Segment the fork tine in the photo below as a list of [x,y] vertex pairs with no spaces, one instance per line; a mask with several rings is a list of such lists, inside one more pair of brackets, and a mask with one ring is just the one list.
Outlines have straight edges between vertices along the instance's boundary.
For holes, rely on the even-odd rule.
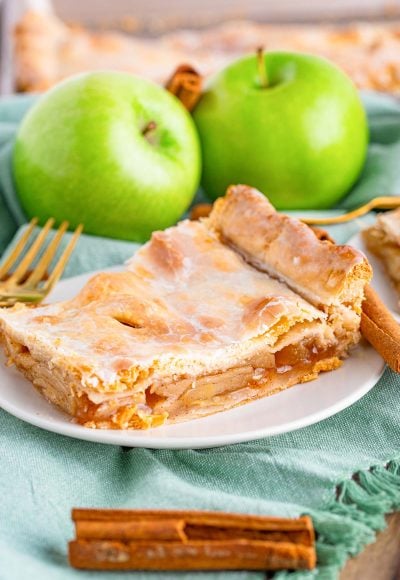
[[54,269],[49,278],[45,283],[42,290],[46,293],[50,292],[61,276],[63,272],[71,254],[74,248],[83,229],[83,224],[79,224],[74,233],[72,237],[58,261]]
[[58,248],[62,238],[69,225],[68,221],[64,221],[60,226],[57,232],[33,271],[30,275],[28,279],[23,285],[24,286],[32,288],[36,286],[42,279]]
[[30,222],[29,225],[10,254],[6,259],[2,265],[0,269],[0,280],[4,277],[16,261],[23,250],[32,232],[38,221],[38,218],[34,217]]
[[11,276],[7,281],[7,284],[10,285],[17,284],[23,277],[26,273],[29,267],[36,256],[42,245],[48,233],[54,222],[54,218],[49,218],[44,226],[22,260],[19,265]]

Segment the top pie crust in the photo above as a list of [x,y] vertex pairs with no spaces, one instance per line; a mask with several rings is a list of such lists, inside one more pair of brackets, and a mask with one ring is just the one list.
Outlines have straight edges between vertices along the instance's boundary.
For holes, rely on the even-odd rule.
[[176,66],[188,61],[206,76],[218,70],[234,59],[261,46],[268,50],[292,50],[321,55],[335,62],[349,74],[359,88],[395,92],[400,90],[400,24],[359,23],[349,26],[307,25],[267,25],[243,21],[226,23],[212,28],[196,31],[183,30],[149,40],[117,33],[105,32],[93,33],[78,25],[67,25],[52,14],[27,11],[17,26],[15,32],[15,59],[17,88],[23,91],[43,91],[62,79],[83,71],[101,69],[114,69],[135,73],[158,82],[165,82]]
[[0,312],[0,323],[10,360],[51,400],[89,426],[142,427],[170,420],[182,420],[225,409],[316,376],[319,371],[335,368],[350,346],[358,341],[361,304],[364,286],[371,277],[371,269],[364,256],[352,248],[320,241],[308,227],[299,221],[277,213],[262,194],[246,186],[234,186],[216,203],[210,217],[198,222],[183,221],[175,227],[153,234],[151,241],[142,247],[128,263],[126,271],[119,273],[105,273],[94,276],[75,298],[67,302],[34,308],[21,305]]

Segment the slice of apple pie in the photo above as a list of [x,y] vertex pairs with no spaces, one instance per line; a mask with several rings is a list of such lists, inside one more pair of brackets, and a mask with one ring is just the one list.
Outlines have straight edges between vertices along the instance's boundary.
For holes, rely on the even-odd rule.
[[369,250],[381,260],[387,273],[392,281],[400,296],[400,208],[378,215],[376,222],[374,225],[366,229],[363,233],[366,244]]
[[317,377],[320,372],[337,368],[350,349],[359,339],[360,314],[364,287],[371,277],[371,269],[365,257],[353,248],[318,240],[312,230],[298,220],[277,213],[262,194],[246,186],[232,186],[224,198],[217,200],[209,217],[199,222],[185,221],[163,232],[156,232],[128,263],[126,271],[119,273],[104,273],[94,276],[74,300],[35,308],[20,305],[0,312],[3,340],[9,359],[47,398],[88,427],[125,429],[151,427],[167,422],[188,420],[231,408]]

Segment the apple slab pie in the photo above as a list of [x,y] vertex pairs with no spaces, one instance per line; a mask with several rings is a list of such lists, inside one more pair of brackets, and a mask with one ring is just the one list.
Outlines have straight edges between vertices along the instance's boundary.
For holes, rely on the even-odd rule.
[[21,91],[43,91],[63,79],[80,72],[99,69],[114,69],[134,73],[158,82],[164,83],[177,65],[187,61],[197,68],[202,75],[207,76],[222,68],[236,58],[263,46],[265,50],[284,50],[306,52],[323,56],[333,61],[347,73],[359,88],[399,93],[400,87],[400,22],[361,22],[348,25],[310,24],[285,25],[238,21],[227,22],[200,30],[178,30],[156,37],[147,38],[109,31],[91,31],[77,24],[67,24],[52,13],[41,11],[27,11],[17,24],[14,36],[14,55],[17,88]]
[[400,208],[395,210],[383,213],[378,216],[375,224],[364,231],[364,238],[368,249],[382,261],[386,271],[393,283],[395,288],[400,296]]
[[34,308],[22,305],[0,311],[3,342],[10,361],[50,400],[87,427],[124,429],[153,427],[168,422],[184,421],[225,410],[316,378],[320,372],[336,369],[359,338],[360,316],[365,284],[371,279],[371,268],[365,257],[355,249],[319,240],[311,229],[300,221],[278,213],[262,194],[250,187],[231,186],[224,198],[217,200],[209,217],[197,222],[186,220],[167,230],[155,233],[127,264],[125,272],[96,274],[73,300]]

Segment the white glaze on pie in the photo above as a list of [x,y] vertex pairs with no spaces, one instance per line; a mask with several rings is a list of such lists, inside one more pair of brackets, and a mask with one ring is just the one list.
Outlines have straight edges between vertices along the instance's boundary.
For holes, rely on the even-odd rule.
[[372,274],[364,256],[354,249],[319,241],[307,226],[296,220],[277,213],[262,194],[246,186],[235,186],[217,202],[210,217],[200,222],[183,221],[175,227],[153,234],[151,241],[143,246],[128,263],[126,272],[99,274],[92,278],[75,299],[62,303],[34,308],[21,305],[0,312],[4,341],[11,361],[51,400],[89,426],[122,428],[155,425],[166,420],[183,420],[228,408],[317,376],[320,371],[336,368],[349,349],[359,338],[360,309],[364,286]]

